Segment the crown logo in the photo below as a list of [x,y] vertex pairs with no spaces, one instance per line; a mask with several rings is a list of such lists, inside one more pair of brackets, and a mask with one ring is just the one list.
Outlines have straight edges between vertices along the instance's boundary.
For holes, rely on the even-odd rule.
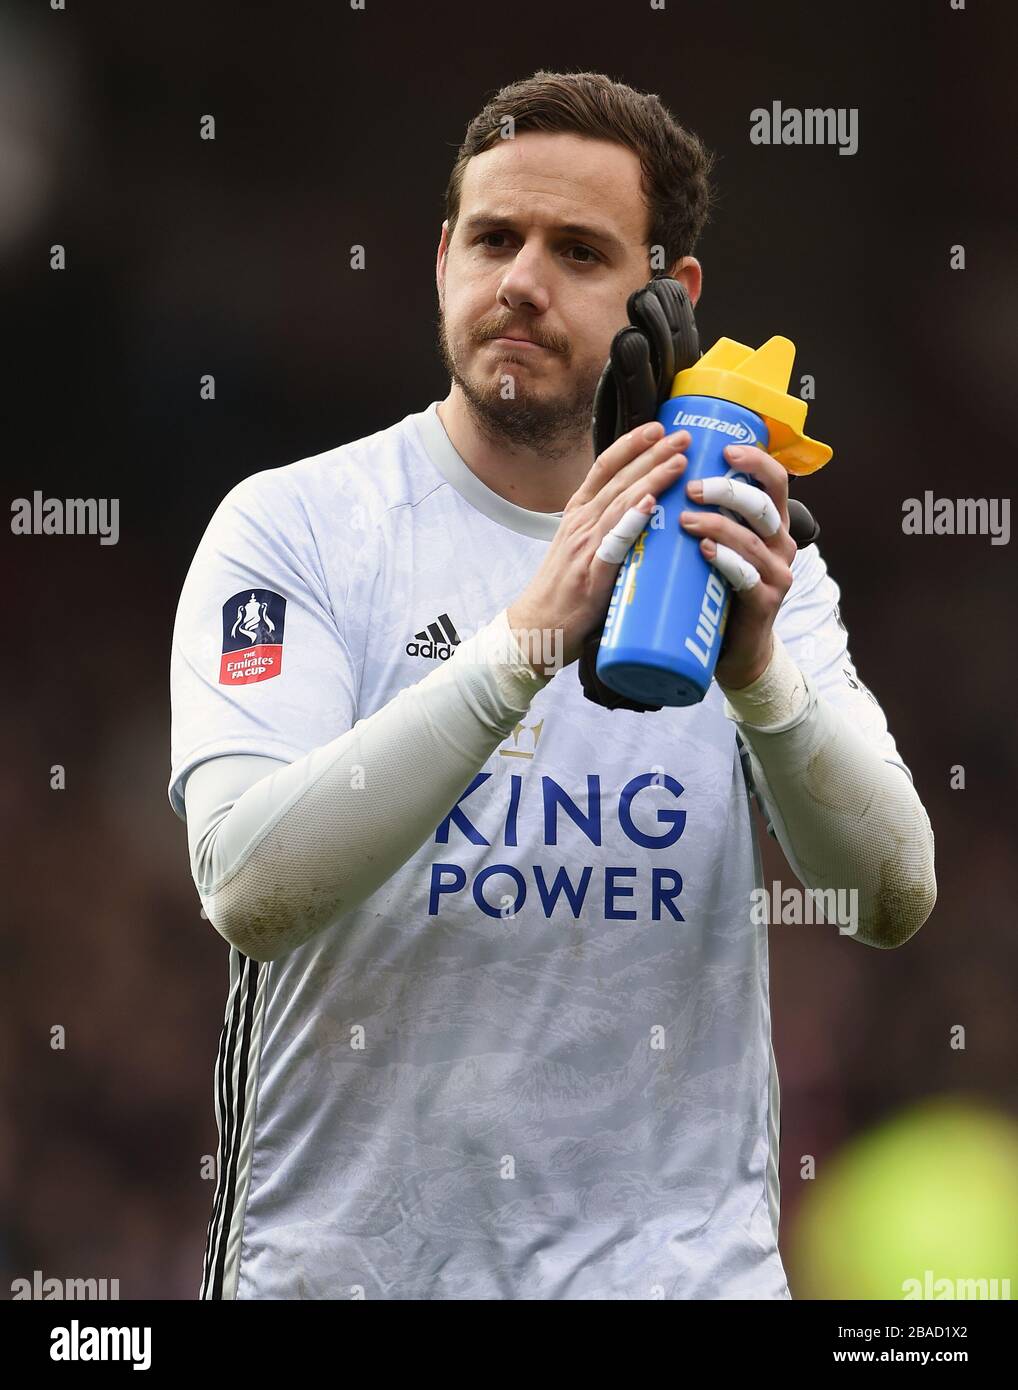
[[[513,748],[499,748],[500,756],[530,759],[534,756],[545,720],[543,718],[533,726],[527,726],[521,722],[514,727],[511,736],[514,746]],[[525,729],[532,737],[532,752],[518,746]]]

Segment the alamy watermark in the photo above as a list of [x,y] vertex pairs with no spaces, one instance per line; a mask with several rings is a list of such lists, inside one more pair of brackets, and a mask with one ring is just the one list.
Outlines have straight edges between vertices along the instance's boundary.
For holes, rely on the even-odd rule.
[[858,108],[805,108],[783,107],[779,100],[774,100],[769,108],[757,107],[750,112],[750,140],[751,144],[798,145],[837,145],[839,155],[854,155],[858,149]]
[[11,504],[12,517],[11,530],[14,535],[99,535],[101,545],[116,545],[119,539],[119,498],[45,498],[37,489],[30,498],[15,498]]
[[43,1275],[42,1271],[35,1269],[30,1280],[27,1276],[15,1277],[11,1282],[12,1301],[35,1300],[89,1300],[102,1301],[119,1300],[119,1278],[63,1278]]
[[839,934],[854,935],[859,931],[858,889],[813,889],[796,886],[783,889],[780,881],[774,881],[770,888],[758,887],[750,891],[750,920],[755,926],[770,923],[797,925],[827,924],[838,926]]
[[932,1270],[926,1269],[922,1278],[907,1278],[902,1283],[903,1300],[1011,1300],[1011,1282],[1009,1278],[937,1278]]
[[142,1326],[102,1327],[83,1325],[76,1318],[67,1326],[55,1326],[51,1333],[50,1359],[54,1361],[119,1361],[132,1362],[134,1370],[148,1370],[152,1364],[151,1327]]
[[[521,654],[536,669],[544,668],[552,674],[562,669],[564,664],[564,631],[560,628],[495,627],[488,623],[471,634],[468,628],[457,647],[435,647],[435,655],[442,660],[456,649],[460,663],[518,666]],[[482,641],[464,646],[460,645],[484,630],[484,637]]]
[[907,535],[966,535],[970,534],[991,535],[991,545],[1007,545],[1010,538],[1010,498],[935,498],[932,490],[926,490],[921,498],[906,498],[902,504],[902,532]]

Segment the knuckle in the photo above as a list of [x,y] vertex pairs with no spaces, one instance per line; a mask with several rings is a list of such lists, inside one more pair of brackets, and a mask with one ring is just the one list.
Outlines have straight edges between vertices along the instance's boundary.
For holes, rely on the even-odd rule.
[[635,507],[642,497],[652,490],[647,487],[645,483],[641,483],[622,493],[613,505],[608,514],[610,518],[610,525],[613,527],[619,523],[629,510]]
[[586,552],[595,529],[591,518],[585,518],[580,524],[574,527],[564,539],[563,544],[565,553],[569,560],[573,561],[583,556]]

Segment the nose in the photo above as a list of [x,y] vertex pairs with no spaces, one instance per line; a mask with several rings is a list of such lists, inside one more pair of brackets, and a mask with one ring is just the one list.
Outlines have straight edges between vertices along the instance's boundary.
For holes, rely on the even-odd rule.
[[535,246],[524,245],[512,259],[499,284],[497,298],[502,305],[513,310],[525,308],[537,313],[547,312],[550,301],[542,270],[542,252]]

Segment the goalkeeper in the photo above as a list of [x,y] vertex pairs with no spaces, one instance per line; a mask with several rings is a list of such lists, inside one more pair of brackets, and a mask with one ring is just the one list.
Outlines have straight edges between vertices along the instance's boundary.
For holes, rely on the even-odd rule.
[[[771,505],[742,524],[723,513],[697,514],[703,549],[739,583],[711,691],[698,706],[654,710],[616,699],[597,682],[591,659],[623,553],[662,491],[682,476],[689,436],[631,420],[647,413],[610,346],[629,312],[656,403],[681,337],[676,308],[699,299],[702,270],[691,251],[709,210],[708,155],[657,100],[598,74],[540,74],[507,88],[470,124],[450,181],[437,265],[441,350],[451,378],[449,396],[360,441],[242,480],[222,502],[199,545],[181,594],[173,640],[171,805],[186,821],[193,877],[209,920],[229,944],[230,985],[214,1088],[221,1157],[201,1284],[202,1298],[598,1299],[790,1297],[778,1249],[778,1082],[770,1040],[766,932],[750,909],[762,875],[748,796],[755,790],[792,867],[806,887],[858,890],[858,940],[880,948],[901,945],[929,916],[935,897],[932,830],[878,703],[857,678],[831,578],[782,468],[762,450],[744,447],[737,468],[761,482]],[[646,285],[659,246],[670,278]]]

